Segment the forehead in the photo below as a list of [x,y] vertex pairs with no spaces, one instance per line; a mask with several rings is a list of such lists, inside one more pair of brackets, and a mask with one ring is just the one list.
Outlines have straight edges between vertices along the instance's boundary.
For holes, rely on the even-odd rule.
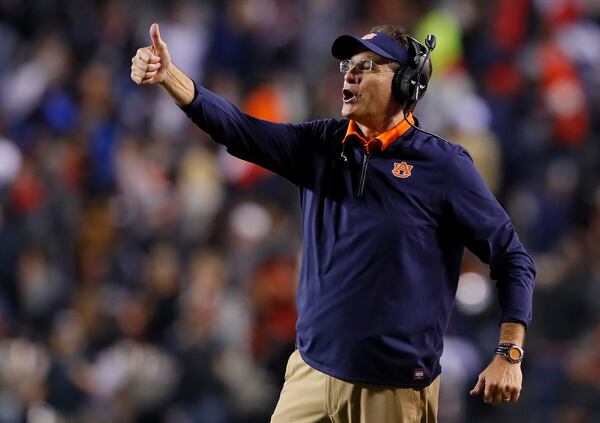
[[365,59],[371,60],[375,62],[384,62],[388,61],[388,60],[379,55],[368,50],[363,50],[355,53],[351,58],[352,60],[363,59],[367,60]]

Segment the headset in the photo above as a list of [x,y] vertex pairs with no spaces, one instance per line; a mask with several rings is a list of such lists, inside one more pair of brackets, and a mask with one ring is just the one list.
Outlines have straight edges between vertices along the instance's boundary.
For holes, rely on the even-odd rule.
[[400,67],[396,72],[392,81],[392,92],[396,100],[404,106],[405,113],[413,111],[418,101],[422,98],[426,91],[432,70],[431,62],[429,56],[436,46],[436,37],[432,34],[428,34],[425,39],[425,46],[413,37],[407,37],[409,57],[407,64]]

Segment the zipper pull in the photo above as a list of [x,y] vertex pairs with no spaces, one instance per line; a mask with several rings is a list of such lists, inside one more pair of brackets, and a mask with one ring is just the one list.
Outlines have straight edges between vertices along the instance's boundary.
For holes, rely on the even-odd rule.
[[358,198],[362,198],[364,192],[364,188],[369,157],[370,157],[371,153],[364,153],[363,157],[360,176],[357,196]]

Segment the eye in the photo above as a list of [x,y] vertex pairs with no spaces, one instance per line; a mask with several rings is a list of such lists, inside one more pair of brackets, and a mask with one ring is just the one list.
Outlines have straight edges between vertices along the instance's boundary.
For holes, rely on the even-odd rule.
[[356,65],[357,69],[361,71],[368,71],[372,70],[373,64],[372,60],[366,59],[359,59],[361,60],[357,60]]
[[342,60],[340,63],[340,71],[341,73],[345,73],[349,71],[352,66],[352,64],[350,60],[346,59],[347,60]]

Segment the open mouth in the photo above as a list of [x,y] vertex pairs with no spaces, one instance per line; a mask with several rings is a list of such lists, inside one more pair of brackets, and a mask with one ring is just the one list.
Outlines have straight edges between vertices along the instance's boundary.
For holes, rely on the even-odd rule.
[[343,95],[343,99],[344,103],[348,103],[353,101],[357,98],[356,93],[352,91],[349,89],[343,89],[342,93]]

